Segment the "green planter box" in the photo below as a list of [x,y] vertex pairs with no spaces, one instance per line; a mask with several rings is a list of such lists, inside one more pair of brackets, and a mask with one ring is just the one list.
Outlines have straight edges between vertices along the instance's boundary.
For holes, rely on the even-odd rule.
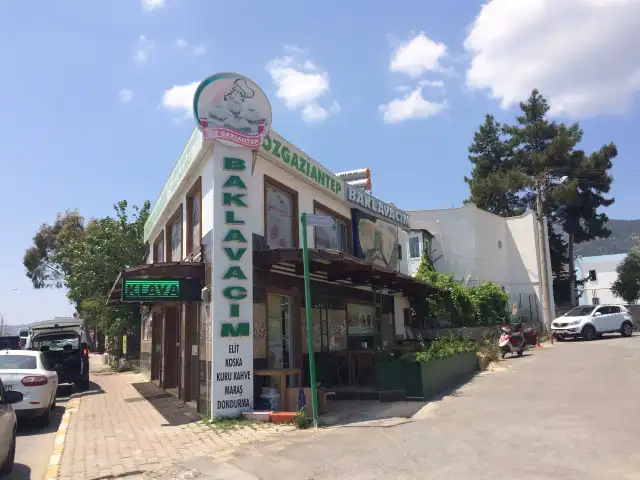
[[376,363],[376,385],[378,390],[404,390],[407,397],[422,397],[422,381],[421,366],[419,362],[412,362],[391,361],[387,362],[380,362]]
[[379,390],[404,390],[407,397],[416,397],[429,398],[439,394],[456,385],[467,378],[471,377],[478,367],[477,360],[475,352],[466,352],[424,363],[392,361],[393,362],[377,362],[376,367],[376,385]]

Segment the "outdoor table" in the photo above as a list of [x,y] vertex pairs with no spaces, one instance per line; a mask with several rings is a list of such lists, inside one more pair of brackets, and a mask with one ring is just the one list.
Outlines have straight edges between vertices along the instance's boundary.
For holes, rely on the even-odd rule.
[[287,411],[286,398],[286,380],[287,376],[292,375],[298,375],[298,378],[300,378],[301,370],[298,368],[272,368],[268,369],[257,369],[253,372],[255,376],[261,376],[280,377],[280,403],[282,411]]

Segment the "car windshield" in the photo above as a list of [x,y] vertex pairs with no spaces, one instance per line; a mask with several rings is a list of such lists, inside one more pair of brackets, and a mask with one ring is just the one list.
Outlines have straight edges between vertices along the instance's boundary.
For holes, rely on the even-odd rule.
[[61,332],[62,333],[43,334],[36,336],[33,340],[31,348],[39,350],[43,347],[47,347],[51,351],[61,351],[65,349],[79,349],[79,338],[77,334],[68,332],[69,333]]
[[28,330],[20,330],[19,335],[21,337],[28,337]]
[[591,314],[595,307],[593,306],[578,306],[580,307],[576,307],[564,315],[567,316],[586,316]]
[[21,355],[0,355],[0,370],[32,370],[37,368],[37,361],[35,356]]

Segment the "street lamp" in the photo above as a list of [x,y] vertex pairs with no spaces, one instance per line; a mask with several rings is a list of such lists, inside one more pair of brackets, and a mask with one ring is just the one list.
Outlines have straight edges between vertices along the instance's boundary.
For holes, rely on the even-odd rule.
[[335,221],[332,217],[312,214],[302,213],[300,218],[302,229],[303,257],[305,300],[305,306],[309,360],[310,380],[313,423],[313,427],[317,429],[318,423],[318,409],[316,385],[315,358],[314,351],[312,321],[310,284],[309,259],[307,240],[307,226],[333,226]]

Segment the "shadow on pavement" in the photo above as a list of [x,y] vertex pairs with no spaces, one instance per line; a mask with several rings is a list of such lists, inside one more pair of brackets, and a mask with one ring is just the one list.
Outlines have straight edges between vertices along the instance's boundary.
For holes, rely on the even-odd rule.
[[25,418],[18,420],[17,437],[24,437],[34,435],[39,435],[49,433],[55,433],[60,425],[62,417],[65,411],[65,406],[57,406],[52,410],[51,415],[50,424],[46,427],[38,426],[37,419]]
[[200,417],[172,394],[166,391],[161,389],[151,382],[140,382],[131,384],[141,396],[125,399],[125,402],[132,403],[143,401],[147,401],[160,413],[167,423],[161,426],[179,426],[200,421]]
[[31,468],[23,464],[15,463],[12,473],[4,478],[8,480],[31,480]]

